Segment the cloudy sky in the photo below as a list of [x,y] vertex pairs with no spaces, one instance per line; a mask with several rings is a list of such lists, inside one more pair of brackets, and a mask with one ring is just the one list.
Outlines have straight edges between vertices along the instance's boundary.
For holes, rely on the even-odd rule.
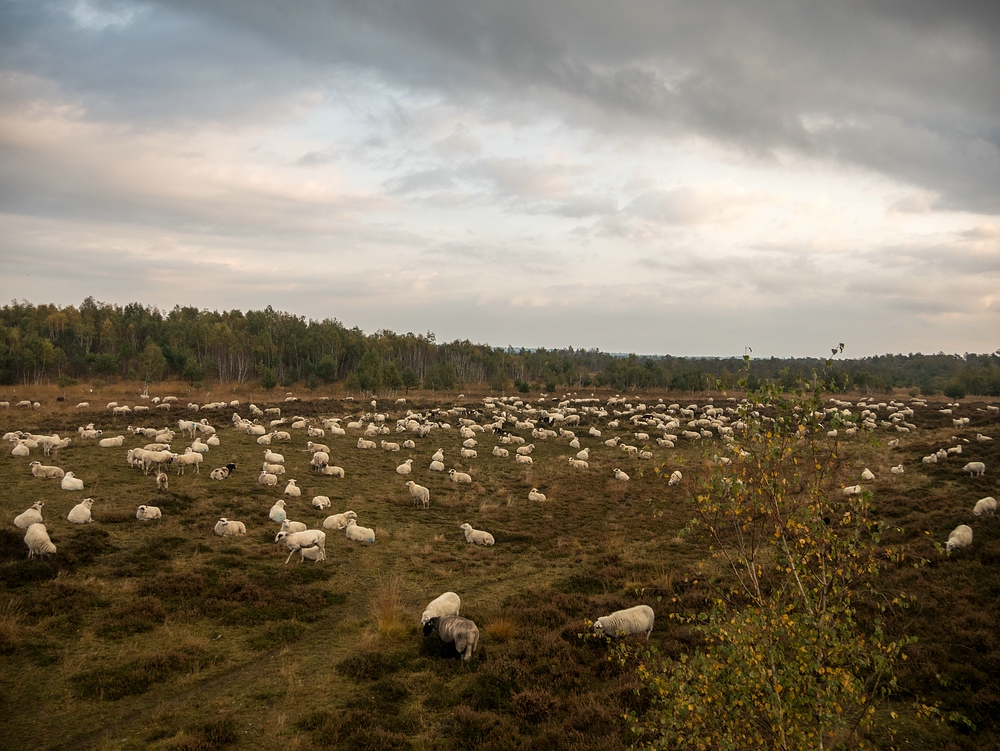
[[496,0],[178,0],[174,2],[0,0],[0,298],[76,305],[89,294],[102,301],[216,309],[273,307],[313,318],[331,317],[366,331],[435,332],[439,341],[460,338],[497,345],[600,348],[606,351],[708,355],[819,355],[841,341],[850,357],[889,352],[987,352],[1000,345],[1000,2],[885,0],[880,2]]

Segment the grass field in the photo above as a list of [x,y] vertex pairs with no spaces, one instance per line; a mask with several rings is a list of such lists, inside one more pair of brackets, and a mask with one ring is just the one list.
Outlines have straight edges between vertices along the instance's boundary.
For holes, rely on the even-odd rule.
[[[633,459],[602,444],[603,437],[632,435],[586,419],[576,433],[592,449],[589,471],[570,468],[567,440],[534,440],[533,467],[489,455],[496,438],[482,434],[478,459],[460,461],[457,421],[399,453],[357,450],[358,431],[317,440],[331,447],[331,462],[345,468],[346,478],[319,477],[309,470],[305,430],[271,447],[287,459],[276,489],[255,482],[265,448],[231,427],[230,410],[200,414],[218,428],[222,445],[208,452],[201,474],[170,475],[170,491],[158,494],[153,479],[125,465],[125,450],[148,442],[124,433],[127,425],[164,426],[196,415],[181,408],[145,416],[113,417],[102,408],[107,401],[136,404],[136,398],[105,388],[88,415],[74,411],[79,393],[58,404],[51,393],[40,396],[41,410],[0,410],[0,429],[75,436],[72,444],[52,458],[0,456],[0,646],[4,727],[0,747],[50,749],[409,749],[621,749],[632,741],[622,714],[645,707],[635,676],[607,658],[607,648],[597,640],[579,638],[587,619],[642,602],[652,605],[658,616],[651,642],[662,654],[678,655],[692,644],[692,635],[666,617],[703,606],[708,562],[703,541],[681,534],[692,513],[687,501],[717,447],[707,441],[654,451],[653,461]],[[919,428],[896,451],[858,441],[845,451],[844,480],[853,483],[864,465],[876,472],[875,499],[885,518],[903,530],[892,538],[931,563],[891,570],[888,583],[913,592],[917,601],[892,627],[919,636],[902,671],[900,741],[914,748],[993,748],[1000,742],[1000,607],[1000,518],[973,520],[971,508],[978,497],[999,495],[1000,419],[970,399],[960,412],[972,418],[963,455],[938,465],[921,465],[920,457],[952,442],[951,420],[928,407],[913,418]],[[278,527],[266,517],[289,477],[297,479],[303,498],[288,501],[289,517],[317,528],[327,514],[352,509],[378,536],[370,547],[328,530],[326,562],[284,563],[287,551],[272,541]],[[468,666],[418,628],[425,603],[448,589],[462,596],[462,613],[481,627],[480,648]],[[45,561],[27,560],[23,536],[11,520],[38,499],[45,502],[44,520],[59,553]],[[318,425],[320,417],[359,415],[368,405],[336,399],[275,404]],[[916,720],[907,707],[916,694],[963,713],[977,726]],[[83,493],[61,491],[57,480],[34,479],[27,466],[35,458],[75,472],[86,483]],[[418,395],[401,408],[382,401],[391,425],[408,409],[481,405],[482,399]],[[944,557],[933,548],[958,523],[971,523],[977,537],[971,550]],[[447,465],[472,473],[472,486],[456,485],[426,468],[435,449],[444,448]],[[126,435],[125,447],[104,449],[75,437],[77,426],[93,420],[106,436]],[[470,547],[459,528],[464,521],[495,534],[495,548]],[[93,525],[72,525],[65,515],[82,497],[94,497]],[[211,529],[220,516],[246,522],[247,537],[218,538]],[[407,478],[431,488],[430,509],[415,508],[405,486]],[[143,523],[134,518],[141,502],[161,507],[163,520]],[[239,467],[232,479],[210,481],[207,471],[232,461]],[[963,476],[960,466],[975,459],[987,464],[984,478]],[[240,397],[244,417],[248,394],[223,397],[182,393],[181,402]],[[671,488],[653,469],[683,471],[684,481]],[[315,494],[329,495],[334,508],[320,513],[308,503]],[[393,471],[406,457],[415,459],[411,478]],[[549,497],[543,504],[526,500],[533,485]],[[616,466],[633,477],[627,484],[610,478]],[[601,440],[584,435],[592,423],[605,432]],[[655,404],[659,394],[641,394],[631,401]],[[996,436],[993,443],[975,443],[976,432]],[[903,461],[906,475],[888,473]]]

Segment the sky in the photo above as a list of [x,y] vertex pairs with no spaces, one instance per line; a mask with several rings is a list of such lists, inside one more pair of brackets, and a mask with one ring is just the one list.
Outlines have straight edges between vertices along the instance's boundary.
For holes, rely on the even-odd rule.
[[506,346],[598,348],[605,351],[704,356],[820,356],[844,341],[846,357],[915,352],[991,352],[1000,343],[1000,2],[901,0],[826,2],[683,0],[364,0],[119,2],[115,0],[0,0],[0,299],[78,305],[87,295],[108,303],[246,310],[267,307],[374,332],[383,329]]

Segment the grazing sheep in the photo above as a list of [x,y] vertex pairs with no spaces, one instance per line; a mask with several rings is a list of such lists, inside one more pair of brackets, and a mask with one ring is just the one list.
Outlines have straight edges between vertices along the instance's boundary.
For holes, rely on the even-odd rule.
[[156,476],[156,480],[157,490],[162,492],[168,490],[169,482],[168,477],[165,473],[161,472],[157,472]]
[[284,490],[284,494],[296,498],[301,496],[301,490],[296,484],[296,480],[290,478]]
[[537,501],[539,502],[546,501],[546,496],[542,493],[536,488],[532,488],[528,494],[528,501]]
[[83,500],[72,509],[67,516],[68,521],[79,524],[89,523],[93,521],[92,516],[92,506],[94,501],[91,497]]
[[350,520],[356,520],[357,514],[353,511],[348,511],[342,513],[331,515],[326,518],[323,523],[323,527],[327,529],[338,530],[346,529]]
[[654,625],[654,611],[647,605],[638,605],[631,608],[617,611],[609,615],[600,617],[594,622],[594,629],[597,634],[612,637],[645,634],[647,642]]
[[348,520],[345,530],[347,539],[355,541],[370,543],[374,543],[375,539],[375,534],[374,529],[358,526],[354,518]]
[[319,556],[311,560],[325,560],[325,544],[326,534],[321,530],[308,530],[294,533],[279,532],[274,541],[281,542],[291,551],[285,561],[286,566],[294,553],[300,551],[301,560],[306,560],[301,554],[302,548],[319,548]]
[[140,505],[137,510],[136,517],[138,520],[143,521],[162,518],[162,514],[160,508],[154,506]]
[[53,479],[60,479],[64,477],[64,473],[62,469],[54,466],[44,466],[37,460],[30,463],[29,466],[34,477],[38,478]]
[[244,522],[234,521],[230,521],[225,518],[221,518],[214,527],[214,533],[219,536],[237,536],[246,534],[246,528]]
[[668,486],[673,486],[679,484],[683,478],[682,474],[679,470],[675,470],[671,475],[668,481]]
[[489,546],[494,545],[495,541],[494,536],[486,531],[474,529],[470,524],[465,523],[459,527],[464,531],[467,542],[478,545]]
[[417,484],[411,480],[406,483],[411,495],[414,499],[415,504],[421,504],[425,509],[429,507],[430,497],[429,489],[423,486]]
[[406,475],[411,474],[411,467],[413,460],[408,458],[404,463],[396,467],[396,473],[400,475]]
[[61,481],[61,489],[69,491],[82,491],[84,487],[83,481],[75,476],[73,472],[70,471],[65,473]]
[[314,496],[311,502],[314,507],[321,510],[331,507],[331,501],[329,497],[320,495],[316,495],[318,496]]
[[627,481],[631,478],[624,472],[617,468],[613,469],[613,475],[614,479],[622,481]]
[[41,556],[53,554],[57,552],[56,546],[52,542],[43,523],[33,523],[27,527],[24,541],[28,548],[28,558],[30,559],[36,555]]
[[455,593],[449,591],[439,596],[430,602],[423,613],[421,619],[421,627],[425,626],[432,618],[448,616],[455,616],[459,615],[461,604],[460,597]]
[[905,472],[903,464],[899,464],[890,468],[890,473],[897,475],[901,475]]
[[283,522],[286,518],[285,505],[285,500],[278,499],[269,511],[269,518],[273,521],[279,523]]
[[345,477],[345,472],[342,467],[331,465],[327,465],[320,470],[320,474],[327,476],[341,477],[341,478]]
[[985,475],[985,464],[982,462],[970,462],[963,467],[963,472],[968,472],[972,477]]
[[866,481],[871,481],[875,480],[875,475],[866,467],[861,474],[861,478]]
[[995,498],[991,497],[986,497],[977,501],[974,507],[974,516],[992,515],[995,513],[997,506],[997,502]]
[[443,644],[453,644],[464,662],[470,661],[479,641],[479,630],[475,623],[469,619],[457,615],[434,616],[423,625],[423,632],[425,636],[436,632]]
[[949,535],[946,545],[946,550],[950,552],[955,549],[971,546],[973,538],[973,530],[967,525],[962,524],[955,528]]
[[430,463],[429,467],[429,471],[445,472],[445,467],[441,461],[435,460]]
[[[293,533],[306,531],[307,527],[305,523],[285,519],[282,523],[279,532]],[[276,542],[280,541],[276,536],[275,541]]]
[[451,469],[449,472],[449,479],[453,482],[458,483],[471,484],[472,480],[471,475]]
[[43,501],[37,501],[27,510],[15,517],[14,522],[15,526],[21,529],[26,529],[33,524],[40,524],[44,522],[41,511],[44,505]]

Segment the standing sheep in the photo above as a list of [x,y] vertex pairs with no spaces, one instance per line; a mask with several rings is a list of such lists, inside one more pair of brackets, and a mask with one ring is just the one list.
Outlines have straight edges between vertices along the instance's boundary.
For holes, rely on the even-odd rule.
[[423,486],[417,484],[413,481],[409,481],[405,484],[409,489],[411,495],[414,499],[415,504],[422,504],[423,508],[429,508],[430,496],[429,489]]
[[968,472],[972,477],[985,475],[985,464],[982,462],[968,462],[963,468],[963,472]]
[[995,513],[997,506],[997,502],[995,498],[991,497],[986,497],[977,501],[974,507],[974,516],[992,515]]
[[471,620],[458,615],[433,616],[423,625],[423,634],[426,636],[432,633],[437,633],[443,644],[453,644],[457,652],[461,655],[461,659],[465,662],[469,661],[478,645],[479,637],[479,630],[475,623]]
[[56,546],[52,542],[44,525],[40,523],[33,523],[27,528],[24,541],[28,548],[28,558],[30,559],[36,555],[41,556],[53,554],[57,552]]
[[[306,530],[306,531],[291,533],[279,532],[275,542],[282,541],[290,551],[285,563],[287,565],[295,551],[300,551],[304,548],[319,548],[318,557],[311,559],[318,560],[325,560],[325,544],[326,534],[321,530]],[[305,560],[303,555],[300,560]]]
[[973,530],[967,525],[962,524],[955,528],[950,534],[946,544],[946,550],[950,552],[955,549],[967,547],[971,545],[973,540]]
[[597,634],[609,636],[625,636],[644,633],[647,641],[654,625],[654,611],[647,605],[640,605],[617,611],[609,615],[600,617],[594,622],[594,629]]

